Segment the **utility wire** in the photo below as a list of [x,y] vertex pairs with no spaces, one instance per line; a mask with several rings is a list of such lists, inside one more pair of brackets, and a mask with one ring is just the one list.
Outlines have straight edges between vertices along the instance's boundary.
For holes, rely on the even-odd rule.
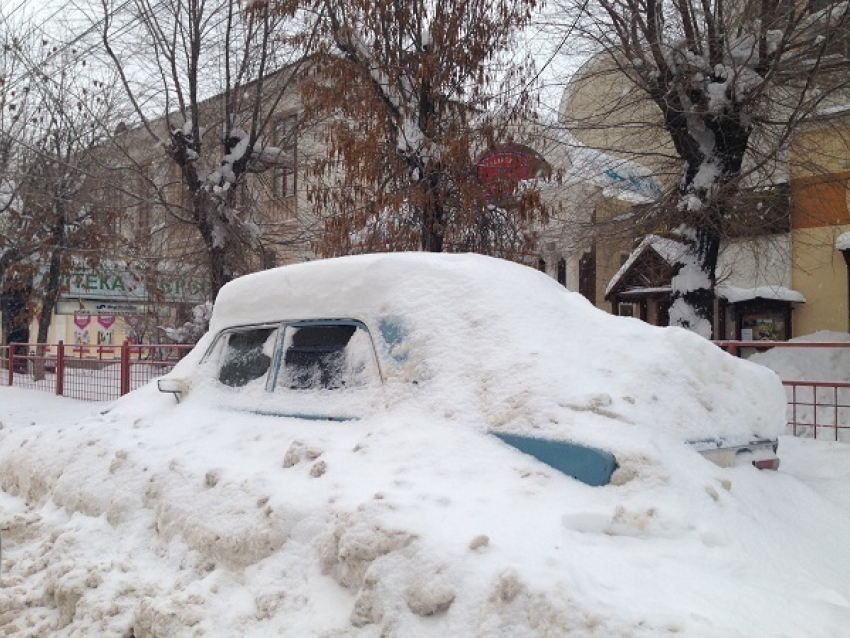
[[[37,77],[40,72],[39,67],[45,65],[71,51],[75,54],[59,67],[50,71],[60,74],[69,67],[71,63],[93,52],[101,46],[100,42],[93,43],[77,52],[73,50],[78,44],[99,31],[103,26],[108,17],[104,16],[93,23],[82,32],[78,34],[69,41],[61,44],[36,65],[30,59],[22,58],[31,68],[25,73],[12,79],[12,83],[7,83],[5,90],[16,90],[21,82],[27,82]],[[123,26],[116,34],[120,36],[128,33],[141,19],[136,17]],[[132,4],[134,0],[126,0],[120,6],[112,10],[112,14],[116,14]],[[48,36],[43,23],[32,30],[31,34],[39,33],[44,37]],[[54,17],[64,9],[60,8],[50,16]],[[3,20],[8,25],[9,21]]]

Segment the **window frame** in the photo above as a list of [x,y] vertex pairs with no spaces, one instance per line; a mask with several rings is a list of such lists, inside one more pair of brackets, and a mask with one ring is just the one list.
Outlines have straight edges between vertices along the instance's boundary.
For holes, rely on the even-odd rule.
[[291,151],[293,162],[292,168],[281,167],[274,169],[272,177],[274,197],[280,200],[285,200],[298,196],[298,112],[291,112],[277,119],[273,126],[273,137],[275,146],[285,152]]
[[[213,376],[218,383],[234,390],[238,390],[246,386],[228,386],[220,381],[218,378],[223,362],[223,358],[226,345],[222,345],[223,340],[229,340],[229,335],[247,332],[254,330],[259,330],[266,329],[277,330],[273,350],[275,354],[279,348],[281,329],[281,324],[277,322],[249,324],[222,329],[216,336],[201,358],[200,365],[211,364],[211,359],[216,351],[220,349],[219,355],[215,363],[215,373]],[[268,390],[268,378],[269,372],[274,364],[274,355],[268,369],[265,373],[265,389]]]

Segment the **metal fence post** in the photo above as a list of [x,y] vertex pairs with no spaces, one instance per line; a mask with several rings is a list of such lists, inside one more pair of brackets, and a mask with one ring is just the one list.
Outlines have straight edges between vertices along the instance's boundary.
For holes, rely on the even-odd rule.
[[65,366],[64,353],[64,342],[60,340],[57,347],[56,370],[56,394],[60,396],[64,395],[64,370]]
[[125,339],[121,347],[120,380],[120,395],[122,396],[129,393],[130,389],[130,344],[129,339]]
[[12,387],[14,383],[14,356],[15,346],[14,342],[9,344],[8,361],[8,383],[9,387]]

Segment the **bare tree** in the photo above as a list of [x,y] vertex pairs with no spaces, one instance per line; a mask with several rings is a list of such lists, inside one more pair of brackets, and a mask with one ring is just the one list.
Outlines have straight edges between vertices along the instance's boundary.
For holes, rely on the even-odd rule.
[[35,247],[24,227],[21,207],[19,170],[23,155],[20,143],[28,134],[28,111],[33,100],[29,90],[28,70],[26,60],[37,46],[33,25],[24,20],[13,21],[0,7],[0,43],[2,50],[0,57],[0,292],[3,286],[7,269],[33,252]]
[[[431,2],[424,0],[383,1],[349,0],[339,3],[321,0],[313,5],[321,20],[324,50],[319,70],[305,97],[311,107],[337,115],[328,131],[329,156],[315,168],[327,178],[312,192],[315,205],[330,215],[321,251],[327,254],[367,249],[477,250],[508,255],[525,249],[521,227],[534,213],[537,202],[531,189],[507,206],[496,205],[474,176],[477,154],[510,139],[509,128],[527,102],[521,84],[529,68],[527,56],[512,50],[514,35],[525,25],[536,0],[484,2]],[[508,87],[517,89],[509,97]]]
[[[599,86],[624,86],[614,75],[629,82],[630,91],[602,93],[592,116],[573,125],[593,130],[622,152],[625,139],[632,139],[632,152],[663,173],[678,164],[679,178],[669,195],[651,210],[657,216],[660,210],[687,248],[673,281],[670,322],[709,336],[719,241],[737,227],[758,225],[764,210],[756,206],[740,206],[747,193],[754,193],[752,203],[765,199],[756,189],[777,180],[777,173],[787,169],[789,138],[800,123],[845,97],[850,79],[848,60],[848,2],[802,4],[781,0],[742,1],[738,0],[593,0],[562,6],[570,34],[590,42]],[[664,138],[651,132],[655,125],[665,132]],[[787,213],[787,207],[777,206],[776,210]]]
[[40,307],[36,341],[44,344],[47,340],[51,318],[61,291],[61,274],[74,264],[82,265],[99,259],[110,225],[92,204],[96,183],[91,179],[95,150],[105,137],[101,123],[107,122],[115,107],[109,78],[91,69],[80,49],[68,43],[75,40],[72,36],[56,37],[45,30],[43,25],[30,23],[24,37],[19,29],[5,43],[3,61],[6,71],[1,94],[4,202],[0,248],[0,275],[7,276],[4,289],[14,299],[25,299]]
[[[285,100],[297,85],[305,58],[301,32],[290,38],[287,34],[297,8],[294,3],[280,3],[273,12],[267,3],[254,3],[248,12],[230,0],[131,0],[116,6],[104,0],[102,38],[109,59],[118,71],[138,123],[130,127],[136,135],[116,137],[120,151],[175,220],[194,229],[202,241],[213,296],[231,277],[262,264],[265,238],[261,228],[251,217],[251,206],[240,200],[244,185],[253,177],[268,170],[294,170],[293,159],[285,140],[274,140],[276,119]],[[163,182],[146,172],[151,164],[138,154],[145,141],[154,147],[152,153],[177,169],[179,196],[169,198],[163,189]]]

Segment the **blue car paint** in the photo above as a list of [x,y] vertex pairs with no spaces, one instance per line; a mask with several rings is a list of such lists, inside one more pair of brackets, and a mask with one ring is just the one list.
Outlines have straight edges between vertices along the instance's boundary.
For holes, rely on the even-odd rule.
[[613,454],[600,449],[564,441],[551,440],[497,432],[490,432],[495,436],[520,451],[530,455],[553,468],[590,486],[603,486],[609,484],[613,472],[618,468]]

